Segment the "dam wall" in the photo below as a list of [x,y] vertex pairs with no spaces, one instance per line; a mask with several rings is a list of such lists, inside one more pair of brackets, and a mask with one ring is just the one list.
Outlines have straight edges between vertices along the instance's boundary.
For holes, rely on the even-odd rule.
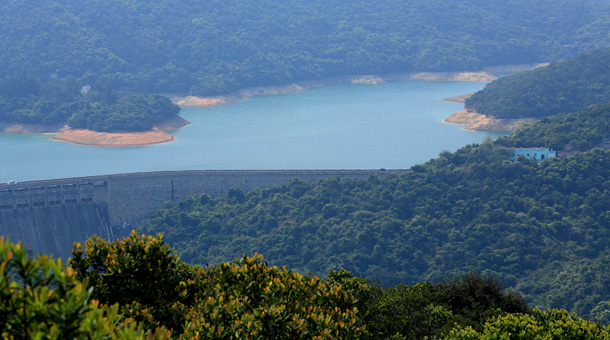
[[336,177],[340,179],[365,179],[372,175],[382,176],[387,174],[404,172],[404,170],[249,170],[196,170],[194,171],[174,171],[108,175],[0,184],[0,235],[8,236],[14,241],[23,240],[27,247],[38,253],[53,254],[65,258],[69,257],[73,242],[83,242],[94,233],[109,240],[125,236],[135,227],[143,223],[149,214],[161,208],[165,202],[183,200],[192,195],[200,195],[206,193],[213,197],[225,196],[230,189],[237,188],[247,192],[255,188],[270,188],[296,178],[312,183],[324,178]]
[[83,203],[85,204],[72,204],[59,206],[35,207],[24,209],[0,209],[0,235],[6,236],[13,242],[22,241],[26,247],[36,253],[53,254],[57,257],[68,258],[74,242],[82,242],[94,234],[106,239],[112,239],[116,238],[112,229],[105,219],[106,213],[104,204]]

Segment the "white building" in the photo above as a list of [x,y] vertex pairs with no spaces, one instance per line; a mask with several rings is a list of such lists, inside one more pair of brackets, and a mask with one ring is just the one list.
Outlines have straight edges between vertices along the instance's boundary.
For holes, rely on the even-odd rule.
[[548,148],[536,147],[538,148],[513,148],[513,156],[509,159],[516,160],[518,156],[523,156],[529,159],[534,159],[540,161],[550,158],[556,157],[556,151],[552,150]]

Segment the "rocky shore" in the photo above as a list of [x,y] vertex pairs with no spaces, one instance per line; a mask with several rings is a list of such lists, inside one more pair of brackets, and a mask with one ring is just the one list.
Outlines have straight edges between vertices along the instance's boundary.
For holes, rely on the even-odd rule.
[[328,78],[320,80],[304,81],[296,83],[278,86],[263,86],[244,89],[230,94],[206,97],[188,96],[176,96],[171,98],[174,103],[182,107],[206,107],[224,105],[230,104],[238,101],[242,101],[254,96],[286,94],[298,92],[310,89],[349,83],[371,85],[381,84],[392,81],[405,80],[434,81],[492,81],[498,78],[491,73],[484,71],[478,72],[447,72],[403,73],[394,73],[383,76],[371,75],[362,75],[356,76]]
[[471,97],[474,93],[471,93],[467,94],[461,95],[445,98],[442,99],[443,101],[459,103],[465,103],[466,100]]
[[534,118],[512,119],[502,119],[490,117],[470,110],[465,109],[465,110],[460,111],[445,119],[443,122],[464,125],[466,125],[465,129],[475,131],[512,131],[524,124],[530,124],[540,120]]
[[[533,118],[509,119],[500,119],[478,113],[473,110],[464,109],[445,119],[444,122],[448,123],[464,125],[466,130],[479,131],[513,131],[522,125],[534,123],[540,119]],[[489,67],[485,68],[482,73],[504,74],[531,70],[540,67],[546,66],[550,63],[541,63],[537,64],[509,65]],[[463,103],[475,93],[471,93],[441,99],[444,101],[460,103]],[[480,72],[470,75],[470,79],[475,79],[480,76]],[[463,75],[458,76],[463,78]]]

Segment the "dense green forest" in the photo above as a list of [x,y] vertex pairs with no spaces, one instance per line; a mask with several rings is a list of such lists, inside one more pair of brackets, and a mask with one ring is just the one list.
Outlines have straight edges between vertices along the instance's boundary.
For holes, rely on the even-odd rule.
[[0,121],[23,123],[62,124],[68,124],[73,128],[82,128],[97,131],[139,131],[150,130],[155,124],[167,119],[175,117],[181,109],[165,97],[157,95],[151,95],[122,92],[116,92],[109,87],[98,83],[93,85],[82,85],[73,77],[68,77],[64,79],[54,79],[43,84],[39,79],[28,76],[17,76],[0,79]]
[[521,147],[542,146],[549,147],[555,150],[572,152],[575,151],[586,151],[610,139],[610,102],[597,105],[593,105],[583,110],[573,113],[565,113],[550,117],[545,118],[536,123],[522,126],[508,136],[502,137],[495,141],[497,144],[509,147]]
[[610,101],[610,49],[601,49],[561,63],[553,63],[548,66],[502,78],[488,84],[485,88],[466,100],[465,108],[472,109],[482,114],[500,118],[546,117],[561,113],[578,111],[594,104]]
[[[297,179],[271,189],[229,190],[227,197],[193,196],[181,202],[169,202],[142,227],[143,234],[111,242],[93,236],[84,245],[76,244],[68,264],[43,256],[31,259],[21,245],[0,240],[0,338],[22,339],[419,339],[432,336],[441,339],[610,339],[610,301],[610,152],[593,147],[610,138],[610,102],[610,49],[601,49],[574,59],[495,81],[467,101],[466,107],[501,118],[554,116],[521,128],[509,136],[447,152],[400,175],[372,176],[366,180],[323,179],[313,185]],[[318,1],[215,1],[42,0],[36,3],[11,0],[0,3],[0,120],[27,123],[67,123],[76,129],[142,131],[180,111],[164,97],[134,93],[189,93],[201,95],[229,92],[245,87],[351,74],[478,69],[485,66],[565,59],[609,45],[610,8],[607,1],[533,0],[342,1],[334,4]],[[568,158],[508,161],[513,146],[541,146],[582,151]],[[585,320],[558,308],[562,308],[595,321]]]
[[558,0],[428,0],[340,1],[336,2],[291,0],[203,1],[156,0],[143,2],[125,0],[77,1],[42,0],[34,2],[9,0],[0,2],[0,78],[24,71],[45,81],[55,76],[62,78],[71,76],[90,84],[100,81],[115,89],[154,93],[191,93],[199,95],[229,92],[244,87],[285,83],[298,80],[342,75],[420,71],[476,70],[484,66],[541,62],[570,57],[609,45],[610,7],[606,4],[584,1]]
[[372,177],[365,181],[327,179],[311,185],[297,179],[276,188],[245,193],[234,188],[227,197],[214,199],[205,194],[175,203],[170,202],[160,211],[152,215],[143,230],[147,233],[164,232],[165,240],[174,246],[183,260],[190,263],[211,264],[229,260],[240,254],[262,253],[270,263],[287,265],[297,271],[322,275],[330,270],[344,268],[358,275],[387,284],[412,283],[424,280],[438,281],[469,270],[496,276],[503,282],[516,289],[535,305],[542,307],[561,307],[595,318],[603,314],[610,293],[607,242],[610,231],[610,153],[596,149],[567,158],[553,158],[540,163],[524,159],[509,161],[510,150],[489,141],[480,145],[469,145],[454,153],[442,152],[439,157],[400,175]]
[[563,310],[532,310],[521,297],[504,289],[495,279],[471,274],[435,284],[423,282],[412,285],[401,284],[385,288],[343,270],[329,272],[325,279],[296,273],[288,269],[269,266],[260,255],[248,256],[204,268],[186,264],[162,241],[162,237],[140,236],[133,232],[130,237],[110,242],[93,236],[84,244],[75,244],[68,268],[60,261],[42,255],[35,259],[30,257],[20,243],[13,244],[0,237],[0,336],[5,339],[313,339],[410,340],[432,338],[451,340],[464,339],[600,339],[609,337],[610,327],[582,319]]

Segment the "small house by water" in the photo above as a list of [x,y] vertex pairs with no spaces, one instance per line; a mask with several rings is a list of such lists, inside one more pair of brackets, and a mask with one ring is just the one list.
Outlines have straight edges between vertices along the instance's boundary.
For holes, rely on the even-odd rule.
[[534,148],[513,148],[513,156],[509,159],[515,161],[519,156],[523,156],[529,159],[534,159],[540,161],[550,158],[556,157],[556,151],[552,150],[549,148],[536,147]]

